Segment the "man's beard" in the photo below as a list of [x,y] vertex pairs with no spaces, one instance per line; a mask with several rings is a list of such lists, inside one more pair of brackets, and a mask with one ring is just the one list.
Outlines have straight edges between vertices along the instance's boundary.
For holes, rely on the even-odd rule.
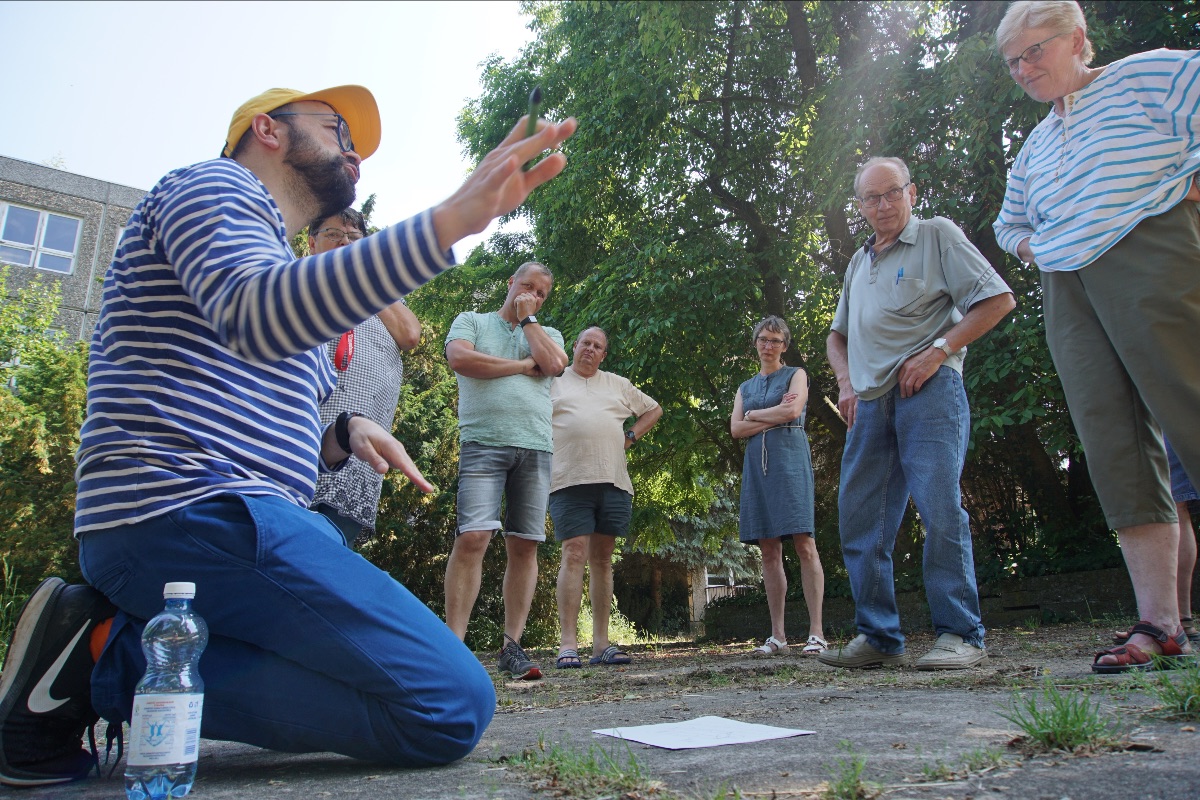
[[350,206],[356,195],[354,180],[345,168],[348,162],[344,156],[325,155],[310,136],[295,126],[291,126],[291,145],[283,160],[285,165],[291,167],[299,188],[309,193],[319,207],[312,216],[326,218],[340,213]]

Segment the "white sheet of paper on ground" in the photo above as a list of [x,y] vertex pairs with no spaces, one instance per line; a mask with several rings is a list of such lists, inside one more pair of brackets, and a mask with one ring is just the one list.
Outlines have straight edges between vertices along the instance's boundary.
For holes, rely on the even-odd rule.
[[747,723],[715,716],[705,716],[688,721],[594,730],[593,733],[641,743],[667,749],[688,749],[747,743],[814,734],[814,731],[793,729],[757,724]]

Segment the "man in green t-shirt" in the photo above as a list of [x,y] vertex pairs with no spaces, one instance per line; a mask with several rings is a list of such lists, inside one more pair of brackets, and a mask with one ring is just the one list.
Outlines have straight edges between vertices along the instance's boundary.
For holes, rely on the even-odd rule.
[[[446,356],[457,377],[459,392],[460,450],[457,531],[445,578],[447,625],[463,640],[480,587],[484,554],[495,531],[504,531],[507,562],[503,588],[505,612],[503,645],[498,667],[516,679],[540,679],[540,668],[527,657],[519,644],[528,616],[537,579],[537,546],[544,540],[553,448],[550,382],[567,367],[561,332],[541,325],[536,316],[552,288],[553,278],[548,268],[536,262],[527,262],[508,280],[509,290],[500,310],[488,313],[465,312],[457,316],[447,337]],[[504,520],[499,519],[502,496],[507,506]]]

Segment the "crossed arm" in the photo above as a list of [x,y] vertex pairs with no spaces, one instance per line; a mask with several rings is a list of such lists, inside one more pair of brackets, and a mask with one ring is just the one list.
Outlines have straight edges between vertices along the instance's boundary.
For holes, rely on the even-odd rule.
[[743,400],[739,389],[736,395],[730,425],[733,438],[748,438],[777,425],[788,422],[800,416],[807,400],[807,376],[804,370],[797,370],[790,381],[789,386],[780,403],[773,407],[753,410],[744,413]]

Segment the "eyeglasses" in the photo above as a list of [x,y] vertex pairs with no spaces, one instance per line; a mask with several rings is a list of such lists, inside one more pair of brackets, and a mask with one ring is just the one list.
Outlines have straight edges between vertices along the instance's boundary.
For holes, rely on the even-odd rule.
[[352,141],[350,127],[346,119],[339,114],[331,112],[280,112],[267,115],[274,119],[286,116],[316,116],[335,117],[337,121],[336,129],[339,148],[344,152],[354,152],[354,146]]
[[317,232],[316,236],[330,243],[337,243],[345,241],[351,242],[355,242],[363,238],[363,234],[358,231],[348,232],[342,229],[329,227],[321,230]]
[[785,345],[785,340],[760,336],[756,338],[756,342],[760,345],[768,347],[779,347]]
[[862,207],[870,208],[874,208],[878,207],[884,198],[890,203],[895,203],[900,200],[906,188],[911,185],[911,181],[902,186],[894,188],[880,194],[872,194],[859,198],[858,201]]
[[1067,33],[1060,33],[1046,39],[1030,46],[1017,56],[1006,60],[1010,73],[1014,73],[1019,69],[1019,65],[1022,60],[1030,64],[1035,64],[1040,61],[1044,54],[1044,50],[1042,45],[1056,38],[1067,35]]

